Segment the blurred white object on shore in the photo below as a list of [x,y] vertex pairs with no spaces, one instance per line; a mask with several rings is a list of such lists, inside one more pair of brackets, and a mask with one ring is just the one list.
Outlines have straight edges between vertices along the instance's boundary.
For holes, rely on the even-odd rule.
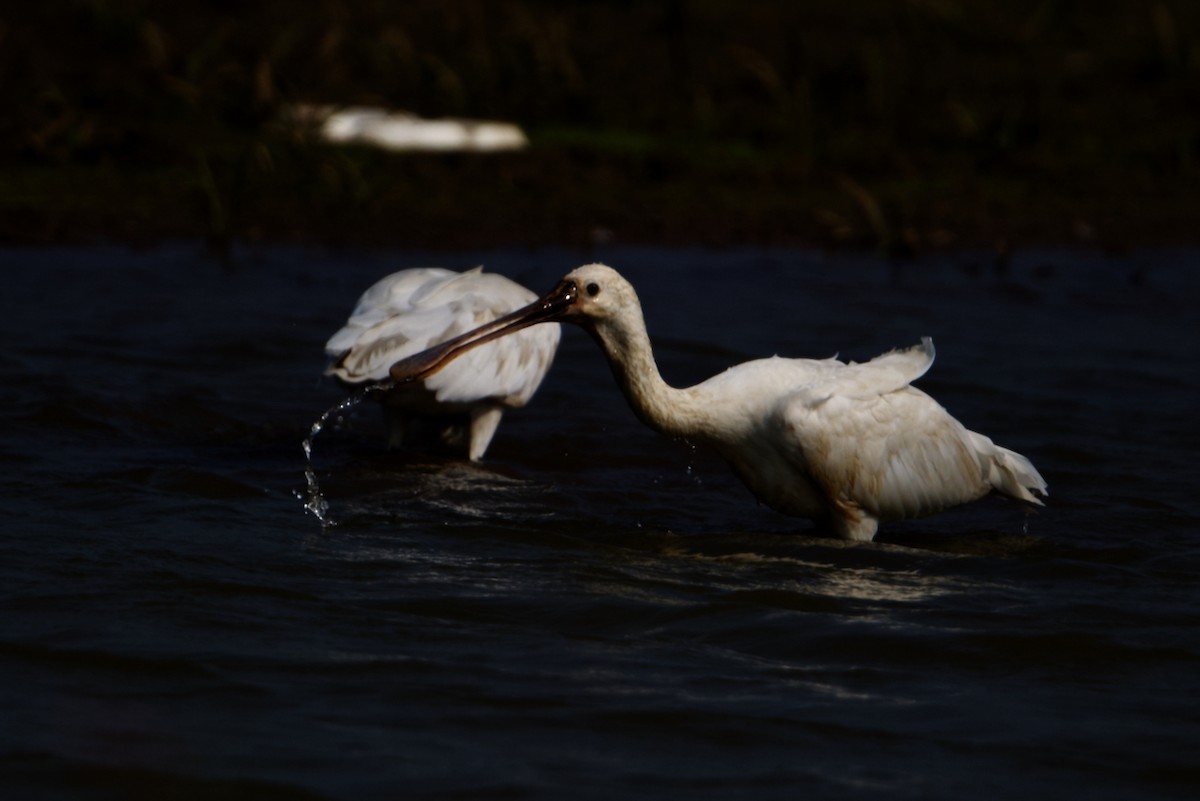
[[334,143],[361,144],[399,151],[466,151],[481,152],[518,150],[527,148],[529,141],[519,126],[504,122],[450,118],[428,119],[407,112],[391,111],[376,107],[353,107],[311,106],[303,105],[290,108],[288,117],[295,122],[314,126],[321,138]]

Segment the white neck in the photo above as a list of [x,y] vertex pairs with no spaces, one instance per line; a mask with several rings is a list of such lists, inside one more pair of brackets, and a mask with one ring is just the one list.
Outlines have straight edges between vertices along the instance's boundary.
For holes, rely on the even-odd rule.
[[635,312],[608,318],[587,327],[605,352],[614,376],[636,415],[644,423],[659,432],[672,437],[696,437],[706,431],[706,404],[699,403],[694,390],[674,388],[666,383],[659,372],[641,311],[638,307]]

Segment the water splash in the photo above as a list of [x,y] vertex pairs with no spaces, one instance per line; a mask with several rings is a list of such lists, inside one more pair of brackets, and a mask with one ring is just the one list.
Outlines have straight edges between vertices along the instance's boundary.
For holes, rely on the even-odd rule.
[[390,380],[363,387],[328,409],[312,424],[309,435],[302,441],[301,446],[305,456],[305,491],[295,490],[294,495],[304,503],[304,509],[319,520],[323,529],[338,525],[329,512],[329,503],[322,493],[313,464],[312,455],[314,441],[334,416],[343,414],[361,403],[373,392],[386,392],[394,388],[395,384]]

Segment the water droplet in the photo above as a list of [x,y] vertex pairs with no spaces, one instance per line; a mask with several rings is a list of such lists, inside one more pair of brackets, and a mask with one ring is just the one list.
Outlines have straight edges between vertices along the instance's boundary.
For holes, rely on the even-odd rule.
[[686,466],[686,475],[698,486],[702,485],[703,481],[695,468],[694,462],[698,454],[698,450],[697,445],[687,440],[683,440],[690,450],[691,455]]

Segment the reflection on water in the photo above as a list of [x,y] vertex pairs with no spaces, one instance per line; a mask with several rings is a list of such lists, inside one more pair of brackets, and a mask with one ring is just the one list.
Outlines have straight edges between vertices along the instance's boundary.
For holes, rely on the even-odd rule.
[[[255,797],[387,798],[399,787],[415,797],[699,797],[962,798],[966,795],[1185,798],[1194,790],[1200,624],[1194,576],[1200,561],[1196,400],[1200,341],[1192,319],[1200,298],[1200,256],[1188,250],[1111,256],[1065,251],[1020,252],[1000,271],[985,254],[948,254],[901,265],[807,252],[614,250],[599,254],[638,286],[664,376],[680,386],[751,357],[774,354],[861,359],[932,334],[939,359],[920,384],[966,424],[1031,457],[1055,490],[1036,515],[996,500],[885,528],[876,544],[842,544],[758,505],[712,453],[656,437],[633,418],[592,342],[568,330],[554,368],[530,407],[508,416],[482,466],[426,451],[388,451],[374,404],[344,406],[342,391],[321,380],[323,340],[364,286],[401,266],[484,264],[533,288],[548,288],[584,256],[556,251],[446,254],[247,251],[226,271],[182,247],[154,250],[5,251],[4,354],[5,559],[0,560],[0,754],[7,785],[25,797],[205,795],[248,786]],[[296,445],[319,432],[309,463]]]

